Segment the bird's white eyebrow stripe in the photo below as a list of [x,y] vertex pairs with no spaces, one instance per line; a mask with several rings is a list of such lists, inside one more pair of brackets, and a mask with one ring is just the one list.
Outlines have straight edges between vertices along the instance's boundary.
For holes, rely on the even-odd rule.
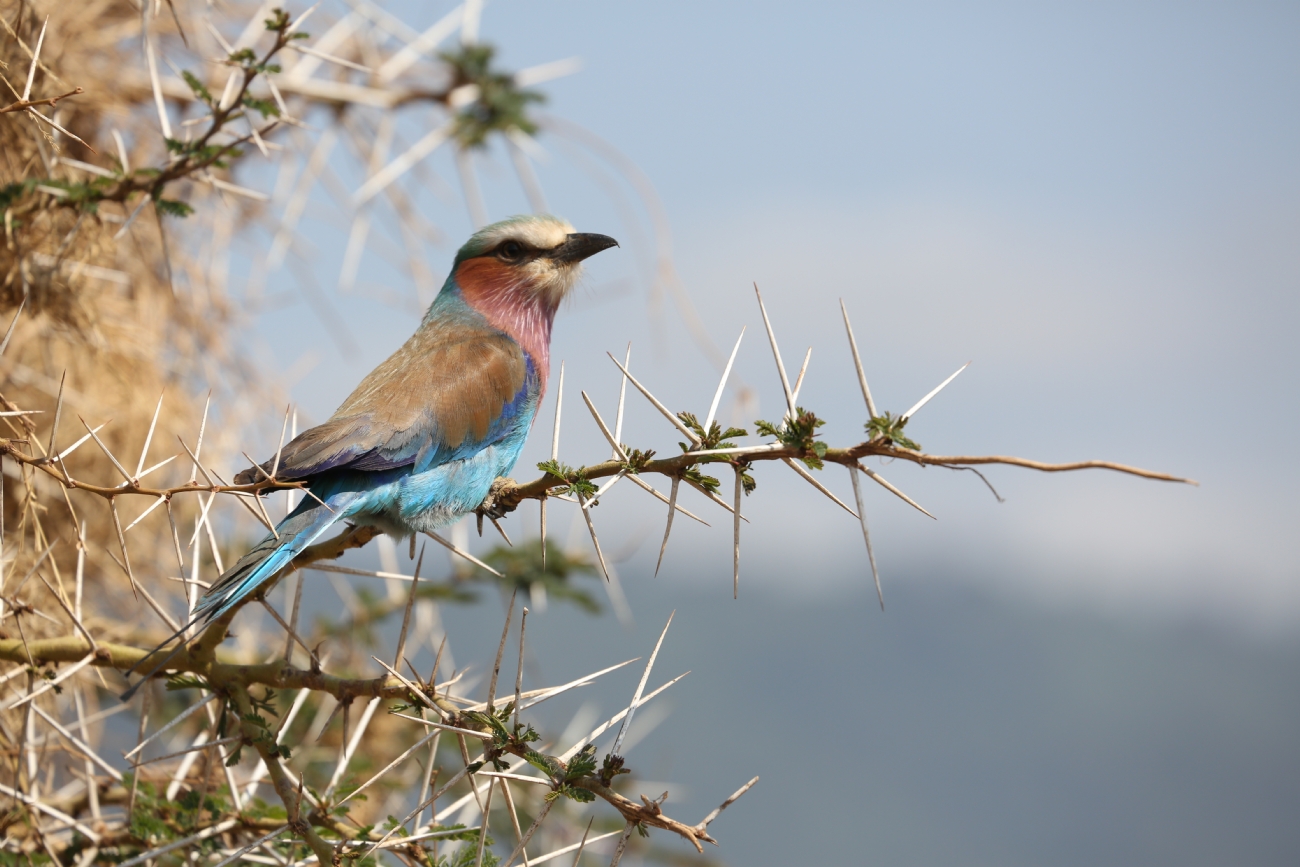
[[514,239],[532,248],[542,250],[551,249],[565,242],[568,235],[574,232],[574,228],[567,221],[551,217],[543,217],[517,222],[511,221],[480,234],[485,250],[490,250],[507,240]]

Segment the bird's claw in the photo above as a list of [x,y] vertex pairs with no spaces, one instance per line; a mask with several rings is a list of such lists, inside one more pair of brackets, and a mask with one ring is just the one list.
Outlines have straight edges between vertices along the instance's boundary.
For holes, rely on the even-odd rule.
[[503,517],[516,509],[520,501],[518,494],[519,486],[514,480],[506,477],[498,477],[494,481],[487,495],[479,506],[474,510],[481,525],[483,517],[498,519]]

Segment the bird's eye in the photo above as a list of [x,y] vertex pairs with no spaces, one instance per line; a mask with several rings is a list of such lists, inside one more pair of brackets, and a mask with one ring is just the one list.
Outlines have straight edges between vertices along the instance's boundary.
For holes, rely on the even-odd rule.
[[497,253],[500,258],[506,261],[518,261],[522,256],[524,252],[523,246],[515,241],[511,240],[505,242],[497,249]]

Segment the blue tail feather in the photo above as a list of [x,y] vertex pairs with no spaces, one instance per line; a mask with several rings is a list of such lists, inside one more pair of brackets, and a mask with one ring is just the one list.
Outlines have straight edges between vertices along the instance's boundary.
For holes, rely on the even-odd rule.
[[354,495],[330,497],[328,508],[313,499],[306,500],[276,527],[276,534],[269,534],[220,577],[208,590],[195,607],[195,617],[210,621],[225,613],[274,576],[343,516],[343,512]]
[[[189,622],[137,663],[137,667],[198,622],[212,620],[224,614],[274,576],[343,516],[345,509],[356,500],[357,494],[346,493],[327,498],[328,508],[313,499],[306,500],[276,527],[276,533],[267,536],[218,579],[199,601]],[[120,695],[123,701],[129,700],[139,687],[160,670],[188,644],[183,640],[138,682]],[[128,676],[135,671],[134,667],[127,672]]]

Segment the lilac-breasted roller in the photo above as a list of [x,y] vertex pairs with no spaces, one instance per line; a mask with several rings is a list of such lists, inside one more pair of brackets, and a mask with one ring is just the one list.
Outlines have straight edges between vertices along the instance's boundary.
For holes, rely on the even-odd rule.
[[[374,527],[399,538],[444,527],[481,505],[497,477],[508,475],[518,459],[546,387],[552,322],[559,305],[576,282],[582,260],[617,243],[605,234],[575,233],[568,222],[549,216],[519,216],[477,231],[457,253],[449,276],[412,337],[361,382],[328,421],[297,436],[283,448],[275,475],[282,480],[304,480],[317,499],[308,497],[267,536],[220,577],[197,604],[194,615],[208,620],[218,617],[271,578],[338,521]],[[252,467],[235,478],[245,485],[266,476]]]

